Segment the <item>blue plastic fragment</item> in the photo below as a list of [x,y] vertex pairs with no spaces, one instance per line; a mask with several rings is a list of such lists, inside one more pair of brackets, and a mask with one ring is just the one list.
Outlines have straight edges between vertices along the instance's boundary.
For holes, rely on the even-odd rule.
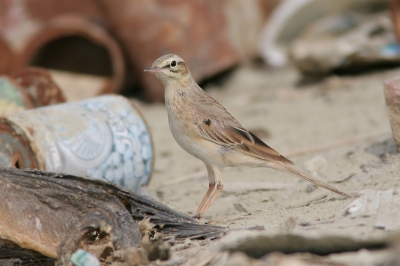
[[79,249],[73,253],[70,259],[72,263],[76,266],[100,266],[100,263],[96,256],[82,249]]

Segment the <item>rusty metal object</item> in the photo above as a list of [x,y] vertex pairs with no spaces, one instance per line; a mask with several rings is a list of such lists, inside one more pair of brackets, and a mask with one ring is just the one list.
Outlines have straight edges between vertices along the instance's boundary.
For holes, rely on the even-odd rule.
[[391,0],[390,7],[392,21],[395,33],[397,40],[397,41],[400,45],[400,0]]
[[70,15],[66,15],[50,21],[27,42],[26,47],[20,57],[16,67],[18,69],[31,65],[35,65],[52,69],[56,69],[107,77],[108,81],[100,90],[100,94],[105,93],[116,92],[120,90],[125,76],[125,64],[122,52],[117,42],[104,28],[89,20],[81,17]]
[[26,92],[16,81],[9,77],[5,76],[0,76],[0,114],[10,113],[23,110],[34,107]]
[[0,74],[7,74],[10,72],[11,68],[12,62],[15,57],[13,53],[9,47],[0,35],[0,53],[1,57],[0,64]]
[[164,54],[171,53],[179,54],[187,63],[194,78],[198,81],[204,80],[237,64],[240,60],[240,56],[233,46],[229,37],[227,21],[225,14],[226,8],[230,1],[205,1],[201,0],[189,1],[184,0],[172,1],[153,0],[145,1],[135,1],[125,0],[105,1],[100,2],[115,34],[121,42],[134,68],[133,73],[141,85],[145,87],[144,96],[147,100],[159,101],[163,99],[164,93],[162,85],[152,75],[142,75],[143,69],[149,67],[155,59]]
[[21,168],[26,167],[49,171],[54,171],[91,177],[99,179],[106,178],[111,182],[116,183],[134,190],[138,190],[149,182],[153,167],[153,147],[149,130],[145,123],[143,118],[125,97],[113,95],[108,95],[81,102],[64,104],[28,110],[8,115],[0,119],[0,133],[2,145],[0,147],[0,157],[8,158],[2,166],[16,167],[16,161]]
[[32,108],[65,102],[65,98],[61,90],[52,79],[48,71],[37,68],[29,68],[21,71],[11,77],[4,76],[0,78],[0,114],[5,114]]
[[102,23],[106,22],[103,14],[101,9],[98,5],[97,0],[71,0],[59,2],[55,2],[52,0],[42,0],[38,1],[34,0],[25,0],[21,3],[32,20],[46,22],[57,17],[61,16],[65,14],[74,14],[78,15],[83,16],[92,20],[100,21]]
[[[94,83],[95,88],[87,88],[91,92],[82,95],[95,96],[100,94],[119,91],[124,80],[125,72],[125,62],[118,44],[106,29],[107,22],[96,0],[89,0],[83,1],[73,0],[57,4],[50,0],[45,0],[38,2],[34,0],[24,1],[0,1],[0,37],[9,45],[12,55],[12,61],[2,60],[0,64],[6,64],[9,72],[16,72],[28,66],[36,66],[68,71],[74,73],[90,75],[96,78],[103,78],[102,82]],[[0,43],[0,52],[3,50]]]
[[[11,122],[9,123],[0,123],[0,165],[3,166],[9,166],[17,168],[40,168],[39,163],[32,148],[29,144],[29,142],[26,137],[22,132],[18,131],[18,127]],[[1,117],[0,121],[2,121]]]
[[38,107],[61,103],[66,101],[62,91],[54,81],[48,71],[44,69],[38,68],[27,68],[13,75],[14,80],[20,85],[28,96],[30,100],[34,107]]
[[[147,67],[158,57],[166,53],[176,53],[183,57],[187,62],[195,79],[200,82],[234,66],[244,59],[257,55],[256,43],[263,22],[278,0],[254,0],[245,2],[224,0],[218,1],[186,0],[168,1],[157,0],[141,1],[117,0],[113,1],[95,0],[73,0],[55,4],[52,0],[25,0],[23,1],[4,1],[0,15],[0,24],[4,25],[0,30],[0,36],[3,35],[16,55],[16,63],[11,65],[13,71],[31,65],[83,74],[95,74],[104,78],[104,82],[97,83],[100,88],[95,95],[107,92],[118,92],[125,85],[140,84],[146,99],[156,101],[163,99],[163,88],[154,77],[141,73]],[[125,80],[125,60],[113,35],[123,47],[131,67],[130,77]],[[90,64],[90,70],[102,68],[100,72],[82,71],[82,66]],[[74,48],[91,46],[92,48],[84,51]],[[70,63],[85,58],[82,63],[74,64]],[[112,31],[111,35],[106,31]]]
[[400,152],[400,77],[395,77],[397,78],[388,79],[383,82],[385,87],[384,92],[390,120],[393,136],[398,149]]
[[36,34],[50,21],[66,14],[72,14],[83,17],[102,24],[105,25],[106,21],[102,11],[98,5],[96,0],[87,0],[83,1],[77,0],[73,0],[57,3],[51,0],[43,0],[39,1],[33,0],[25,0],[23,1],[0,1],[0,34],[7,42],[14,53],[16,57],[24,50],[27,45],[27,42]]

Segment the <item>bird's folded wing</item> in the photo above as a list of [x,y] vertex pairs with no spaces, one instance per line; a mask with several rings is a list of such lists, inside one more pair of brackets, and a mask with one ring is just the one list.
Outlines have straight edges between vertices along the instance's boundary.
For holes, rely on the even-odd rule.
[[281,155],[276,151],[270,147],[252,133],[244,128],[239,123],[231,123],[224,121],[214,119],[204,118],[196,124],[198,128],[201,136],[205,139],[218,144],[222,146],[226,146],[262,160],[277,160],[285,163],[294,164],[292,162]]

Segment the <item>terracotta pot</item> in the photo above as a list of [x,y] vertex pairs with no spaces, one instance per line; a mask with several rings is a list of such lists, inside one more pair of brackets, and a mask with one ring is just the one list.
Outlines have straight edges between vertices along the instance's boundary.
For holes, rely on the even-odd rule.
[[15,58],[14,54],[4,40],[3,40],[0,35],[0,53],[1,57],[0,62],[0,74],[7,74],[10,72],[11,68],[12,62]]
[[100,2],[115,34],[123,45],[133,67],[133,75],[144,88],[144,98],[153,101],[163,100],[164,92],[162,85],[153,75],[143,75],[143,70],[151,65],[153,61],[164,54],[175,53],[182,57],[187,63],[194,78],[199,82],[206,79],[235,65],[240,61],[240,56],[230,40],[228,21],[226,14],[226,10],[230,2],[225,0],[217,1],[210,1],[196,0],[192,1],[180,0],[155,0],[139,1],[123,0],[105,1]]
[[392,20],[395,31],[396,37],[399,44],[400,44],[400,0],[392,0],[391,3],[391,12]]
[[78,16],[61,16],[46,23],[27,43],[17,62],[16,69],[20,69],[29,66],[34,65],[47,68],[82,73],[99,76],[103,76],[107,80],[99,90],[99,94],[104,93],[116,92],[120,90],[125,76],[125,64],[122,52],[116,40],[101,26],[91,21]]

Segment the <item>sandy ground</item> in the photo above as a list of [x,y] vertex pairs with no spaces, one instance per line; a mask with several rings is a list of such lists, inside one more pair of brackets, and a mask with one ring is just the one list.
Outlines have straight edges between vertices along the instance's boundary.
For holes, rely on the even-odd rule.
[[[318,83],[301,87],[295,86],[300,76],[293,70],[268,71],[260,67],[246,66],[238,69],[223,81],[207,85],[204,89],[229,110],[244,127],[254,132],[269,145],[293,161],[297,167],[351,195],[361,194],[369,189],[380,190],[400,187],[399,171],[400,161],[392,135],[383,93],[383,80],[398,75],[400,69],[349,77],[330,77]],[[369,239],[388,235],[394,232],[373,227],[376,216],[351,219],[345,215],[345,209],[355,199],[344,199],[322,188],[318,188],[287,174],[264,168],[225,168],[221,174],[226,186],[208,212],[205,221],[235,229],[263,226],[266,233],[273,235],[282,232],[286,221],[292,217],[296,224],[290,231],[296,234],[319,237],[329,235],[349,236],[356,239]],[[193,214],[207,189],[208,183],[204,164],[181,149],[174,140],[169,129],[166,110],[163,104],[150,105],[138,102],[152,131],[155,148],[155,167],[149,189],[151,195],[165,204],[184,213]],[[184,262],[190,266],[212,254],[214,242],[201,248],[196,243],[186,250],[191,258]],[[167,265],[184,263],[178,259],[178,251]],[[365,252],[356,252],[353,256],[366,258]],[[315,151],[310,149],[331,144],[324,149]],[[333,256],[340,261],[347,256],[342,254]]]

